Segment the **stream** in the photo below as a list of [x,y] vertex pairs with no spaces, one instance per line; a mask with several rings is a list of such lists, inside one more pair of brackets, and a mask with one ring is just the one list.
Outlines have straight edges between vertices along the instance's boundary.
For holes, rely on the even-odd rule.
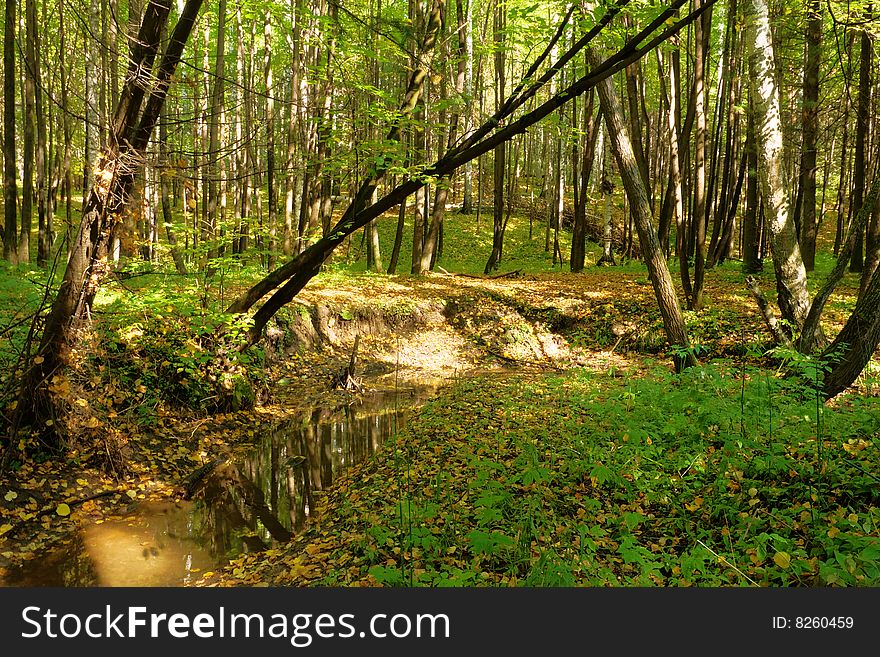
[[263,550],[291,538],[303,527],[317,501],[344,470],[372,456],[386,440],[404,425],[410,411],[435,395],[436,387],[369,394],[350,406],[318,407],[300,420],[281,423],[261,437],[252,451],[215,469],[203,482],[191,501],[144,502],[102,523],[89,524],[76,532],[65,545],[38,555],[0,579],[0,585],[29,587],[126,586],[183,586],[206,572],[220,567],[239,554]]

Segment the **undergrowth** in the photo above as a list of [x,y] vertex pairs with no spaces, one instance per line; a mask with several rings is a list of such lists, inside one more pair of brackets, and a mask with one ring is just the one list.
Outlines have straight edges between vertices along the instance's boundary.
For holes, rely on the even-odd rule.
[[770,371],[720,362],[673,375],[658,367],[645,376],[622,378],[582,371],[559,376],[482,378],[462,382],[410,422],[399,443],[338,482],[313,536],[309,555],[297,553],[295,567],[268,571],[277,583],[348,585],[356,583],[428,586],[514,585],[537,586],[759,586],[880,585],[879,399],[850,397],[835,405],[817,405],[811,387]]

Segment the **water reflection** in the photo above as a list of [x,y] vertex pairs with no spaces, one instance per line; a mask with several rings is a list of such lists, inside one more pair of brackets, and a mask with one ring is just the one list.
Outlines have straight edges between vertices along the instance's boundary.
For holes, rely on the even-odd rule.
[[315,501],[345,469],[372,456],[405,422],[408,411],[433,395],[434,389],[369,395],[357,403],[333,408],[318,408],[301,419],[276,426],[243,458],[220,465],[205,478],[191,501],[142,503],[125,516],[85,527],[63,548],[36,557],[0,580],[2,586],[181,586],[204,571],[218,567],[240,553],[262,550],[288,539],[302,528],[315,506]]
[[[258,448],[236,464],[243,479],[249,481],[264,494],[265,501],[286,529],[294,533],[302,527],[314,507],[316,498],[330,487],[336,477],[347,468],[370,457],[379,449],[383,442],[405,423],[406,412],[394,410],[393,399],[386,395],[361,406],[352,406],[339,409],[316,409],[311,416],[296,424],[283,425],[262,438]],[[271,531],[265,526],[264,538],[271,539]]]

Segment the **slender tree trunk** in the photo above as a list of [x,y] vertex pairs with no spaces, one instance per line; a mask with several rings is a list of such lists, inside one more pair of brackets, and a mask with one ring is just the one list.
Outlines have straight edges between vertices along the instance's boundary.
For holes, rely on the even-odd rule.
[[693,287],[689,307],[694,310],[701,310],[706,260],[706,216],[707,198],[706,171],[708,126],[707,125],[706,106],[708,98],[707,65],[710,30],[710,15],[707,11],[695,24],[694,92],[695,122],[694,173],[692,227],[695,243],[694,272]]
[[[469,98],[474,98],[474,71],[473,64],[474,60],[473,25],[473,10],[474,0],[466,0],[466,17],[463,23],[459,17],[459,43],[464,42],[465,48],[465,92]],[[461,214],[470,215],[473,210],[473,197],[472,163],[468,162],[464,165],[463,177],[464,181]],[[470,132],[473,120],[473,103],[468,103],[464,113],[464,123],[463,130],[465,134]],[[462,11],[462,0],[457,0],[457,13],[460,18]]]
[[46,151],[47,147],[46,120],[43,114],[42,96],[44,83],[41,76],[40,47],[37,16],[36,0],[26,0],[26,17],[27,31],[25,83],[28,100],[26,110],[26,124],[30,124],[30,131],[35,130],[33,150],[38,222],[38,238],[37,261],[40,266],[44,266],[48,260],[51,242],[51,217],[47,216],[47,162]]
[[[503,253],[504,223],[504,178],[506,158],[506,143],[501,143],[494,150],[494,201],[493,224],[493,242],[491,254],[483,271],[487,274],[498,268]],[[496,108],[500,107],[506,96],[506,61],[504,45],[505,13],[505,6],[500,1],[495,4],[494,24],[495,62],[496,100]]]
[[596,146],[601,120],[594,111],[594,94],[590,91],[589,99],[584,108],[584,132],[582,150],[579,160],[580,192],[573,220],[570,266],[571,271],[576,273],[582,271],[585,265],[587,228],[586,211],[588,195],[588,189],[595,157]]
[[[854,149],[853,176],[853,189],[851,203],[851,212],[855,215],[861,207],[865,193],[869,123],[870,119],[872,45],[870,37],[866,31],[861,34],[858,94],[858,102],[856,108],[856,129]],[[864,230],[856,234],[856,242],[852,255],[850,267],[850,272],[864,272]],[[862,290],[867,282],[863,277]]]
[[819,132],[819,76],[820,70],[822,29],[821,6],[820,0],[810,0],[805,35],[805,58],[803,78],[802,111],[802,144],[799,181],[801,203],[800,234],[800,243],[806,271],[813,271],[815,264],[816,243],[819,227],[816,210],[816,185],[817,147]]
[[218,11],[217,37],[215,43],[216,48],[213,73],[213,87],[211,93],[210,108],[208,122],[208,148],[207,159],[209,164],[207,169],[206,218],[204,233],[208,243],[207,258],[202,268],[209,278],[213,273],[213,266],[209,262],[218,256],[217,230],[220,205],[220,183],[222,176],[222,162],[220,132],[225,90],[225,41],[227,0],[219,0]]
[[169,190],[169,178],[175,170],[168,157],[167,133],[167,117],[160,115],[159,128],[159,148],[161,167],[159,172],[160,182],[160,191],[163,221],[175,268],[180,275],[187,275],[187,269],[174,232],[173,222],[172,205]]
[[4,117],[3,122],[4,138],[3,147],[4,169],[4,259],[14,263],[18,255],[17,184],[15,92],[16,68],[15,61],[16,45],[15,34],[17,22],[16,0],[6,0],[5,7],[3,60],[4,76],[3,88],[4,96]]
[[[266,95],[266,171],[267,193],[267,222],[269,227],[270,241],[269,246],[270,254],[274,254],[277,249],[276,237],[277,229],[277,200],[275,170],[275,119],[276,121],[274,98],[275,90],[272,63],[272,47],[273,33],[271,19],[271,12],[267,12],[264,27],[265,54],[264,63],[264,80]],[[241,248],[242,252],[246,248],[242,244]]]
[[837,254],[845,238],[848,223],[846,207],[852,208],[852,204],[845,203],[849,192],[849,170],[850,154],[848,149],[849,145],[849,111],[850,107],[849,94],[846,94],[843,101],[841,151],[840,156],[840,167],[836,200],[836,227],[834,247],[834,253]]
[[[612,147],[630,204],[632,208],[642,252],[663,320],[667,339],[675,351],[673,359],[677,371],[696,364],[696,359],[692,351],[674,285],[652,221],[652,214],[647,192],[643,184],[637,161],[627,132],[622,109],[610,77],[598,84],[600,102]],[[599,63],[592,54],[589,61],[594,69]]]
[[[862,34],[862,43],[860,60],[859,105],[860,109],[857,119],[856,155],[858,159],[859,133],[864,132],[862,139],[866,142],[872,139],[876,139],[875,133],[876,117],[871,115],[872,93],[874,89],[873,70],[873,42],[867,31]],[[865,252],[865,259],[860,280],[860,294],[865,294],[874,272],[880,262],[880,222],[876,212],[873,212],[864,231]],[[866,153],[862,152],[861,185],[864,189],[865,183],[864,176],[867,169],[873,164],[869,162]],[[864,142],[863,151],[867,149],[868,145]]]

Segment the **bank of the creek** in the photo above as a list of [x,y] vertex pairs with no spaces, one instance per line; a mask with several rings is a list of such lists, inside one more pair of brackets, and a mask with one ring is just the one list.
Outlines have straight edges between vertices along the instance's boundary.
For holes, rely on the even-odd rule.
[[104,519],[87,523],[60,541],[61,545],[37,554],[0,578],[5,586],[183,586],[242,554],[262,551],[292,538],[304,526],[316,502],[343,471],[375,454],[405,423],[411,412],[436,392],[435,385],[362,394],[339,406],[321,406],[295,420],[288,420],[261,431],[253,445],[238,455],[222,460],[197,485],[191,498],[134,503]]
[[[62,467],[28,463],[4,487],[16,496],[0,499],[16,515],[8,526],[0,526],[0,586],[179,586],[204,583],[205,572],[220,571],[235,557],[255,555],[298,537],[315,508],[340,474],[371,457],[405,422],[410,412],[436,394],[441,385],[480,372],[578,365],[592,367],[616,366],[619,355],[609,351],[601,355],[573,347],[560,333],[576,325],[576,319],[559,311],[520,305],[496,291],[466,288],[450,295],[445,277],[436,279],[431,297],[415,301],[394,296],[353,304],[320,290],[269,328],[264,347],[268,357],[269,403],[253,409],[208,418],[186,417],[169,408],[142,413],[153,421],[149,426],[129,425],[124,450],[130,469],[116,472],[99,458],[74,450]],[[334,374],[347,364],[355,338],[360,338],[359,370],[366,392],[354,395],[329,390]],[[193,491],[181,496],[181,481],[204,465],[210,472]],[[100,448],[102,437],[96,433],[91,437]]]

